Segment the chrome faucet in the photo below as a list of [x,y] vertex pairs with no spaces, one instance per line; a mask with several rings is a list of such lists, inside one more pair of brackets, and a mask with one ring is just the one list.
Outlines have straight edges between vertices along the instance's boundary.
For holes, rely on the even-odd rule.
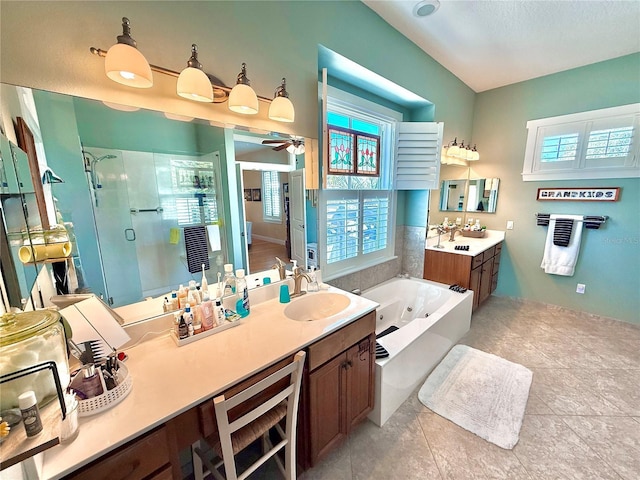
[[280,280],[285,280],[286,278],[286,265],[280,258],[276,257],[276,261],[278,262],[271,267],[273,269],[277,269],[279,274]]
[[301,291],[302,278],[305,278],[309,284],[311,281],[310,277],[305,273],[301,267],[295,266],[293,268],[294,291],[291,295],[292,299],[294,297],[303,295],[307,293],[306,291]]
[[439,224],[438,226],[432,227],[431,230],[437,230],[438,236],[438,240],[437,245],[434,246],[434,248],[442,249],[445,248],[444,246],[440,245],[440,236],[447,231],[441,226]]

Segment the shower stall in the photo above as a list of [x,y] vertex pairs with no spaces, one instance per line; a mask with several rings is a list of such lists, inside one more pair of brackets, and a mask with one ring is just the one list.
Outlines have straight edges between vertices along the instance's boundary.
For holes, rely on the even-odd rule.
[[220,226],[223,209],[220,180],[222,175],[218,151],[202,155],[172,154],[110,149],[84,146],[83,151],[88,188],[91,192],[97,240],[99,246],[102,270],[106,286],[105,301],[115,307],[139,301],[147,297],[162,295],[193,279],[200,282],[201,274],[189,274],[183,231],[185,227],[201,225],[207,226],[208,237],[207,250],[211,268],[206,272],[209,283],[213,283],[227,256],[225,232]]

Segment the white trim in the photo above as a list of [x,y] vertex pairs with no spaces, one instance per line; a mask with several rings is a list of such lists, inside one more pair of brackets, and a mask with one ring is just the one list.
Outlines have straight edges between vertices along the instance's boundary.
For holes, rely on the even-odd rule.
[[[528,121],[526,125],[528,130],[522,175],[524,181],[533,181],[587,179],[633,178],[640,177],[640,103],[626,105],[584,112]],[[611,125],[619,124],[619,120],[626,117],[626,124],[633,124],[633,137],[630,153],[625,157],[619,157],[619,165],[602,163],[590,161],[595,165],[588,166],[585,160],[585,154],[590,132],[602,127],[602,122],[610,121]],[[561,135],[563,131],[572,131],[580,135],[575,158],[567,161],[547,162],[540,162],[540,149],[547,132],[557,132]]]
[[369,268],[388,262],[392,261],[398,258],[397,254],[389,257],[373,259],[369,261],[360,263],[356,266],[350,267],[337,272],[331,273],[325,275],[326,267],[320,270],[323,272],[323,281],[326,281],[342,277],[351,274],[356,273],[365,269]]
[[252,233],[252,239],[259,239],[267,242],[285,246],[285,240],[269,237]]

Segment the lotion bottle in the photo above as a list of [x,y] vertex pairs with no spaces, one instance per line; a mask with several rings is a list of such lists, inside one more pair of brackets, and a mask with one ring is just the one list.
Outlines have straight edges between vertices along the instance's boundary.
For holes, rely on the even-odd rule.
[[226,319],[225,314],[224,308],[222,305],[221,299],[220,298],[216,298],[215,312],[217,325],[220,326],[224,324]]
[[214,312],[213,305],[207,292],[205,292],[203,301],[200,307],[202,315],[202,329],[206,331],[212,329],[216,325],[216,321],[214,318]]

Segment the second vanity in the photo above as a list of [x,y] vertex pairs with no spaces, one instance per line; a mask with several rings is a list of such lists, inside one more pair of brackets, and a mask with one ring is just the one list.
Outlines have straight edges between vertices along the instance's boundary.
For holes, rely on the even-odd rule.
[[[79,435],[71,444],[57,446],[45,452],[42,478],[143,479],[163,480],[182,478],[179,453],[197,440],[214,432],[216,428],[212,398],[221,393],[230,394],[258,381],[286,362],[299,350],[305,349],[307,353],[301,396],[298,435],[298,464],[305,469],[318,461],[349,432],[352,425],[362,420],[373,407],[373,371],[375,359],[375,302],[331,287],[316,293],[309,293],[287,304],[271,299],[252,306],[250,314],[240,325],[178,348],[169,336],[165,325],[150,330],[149,338],[125,350],[128,355],[127,366],[133,377],[133,390],[120,404],[98,415],[81,419]],[[296,321],[286,316],[285,307],[317,295],[320,304],[327,293],[337,293],[350,299],[348,306],[338,313],[315,321]]]
[[[449,241],[449,233],[442,235],[440,239],[440,248],[435,247],[438,243],[437,237],[428,237],[425,249],[425,256],[423,278],[450,285],[456,284],[474,291],[474,310],[496,290],[502,246],[505,236],[504,231],[486,230],[485,236],[481,238],[463,237],[460,233],[456,234],[454,241]],[[470,250],[456,250],[455,246],[468,245]]]

